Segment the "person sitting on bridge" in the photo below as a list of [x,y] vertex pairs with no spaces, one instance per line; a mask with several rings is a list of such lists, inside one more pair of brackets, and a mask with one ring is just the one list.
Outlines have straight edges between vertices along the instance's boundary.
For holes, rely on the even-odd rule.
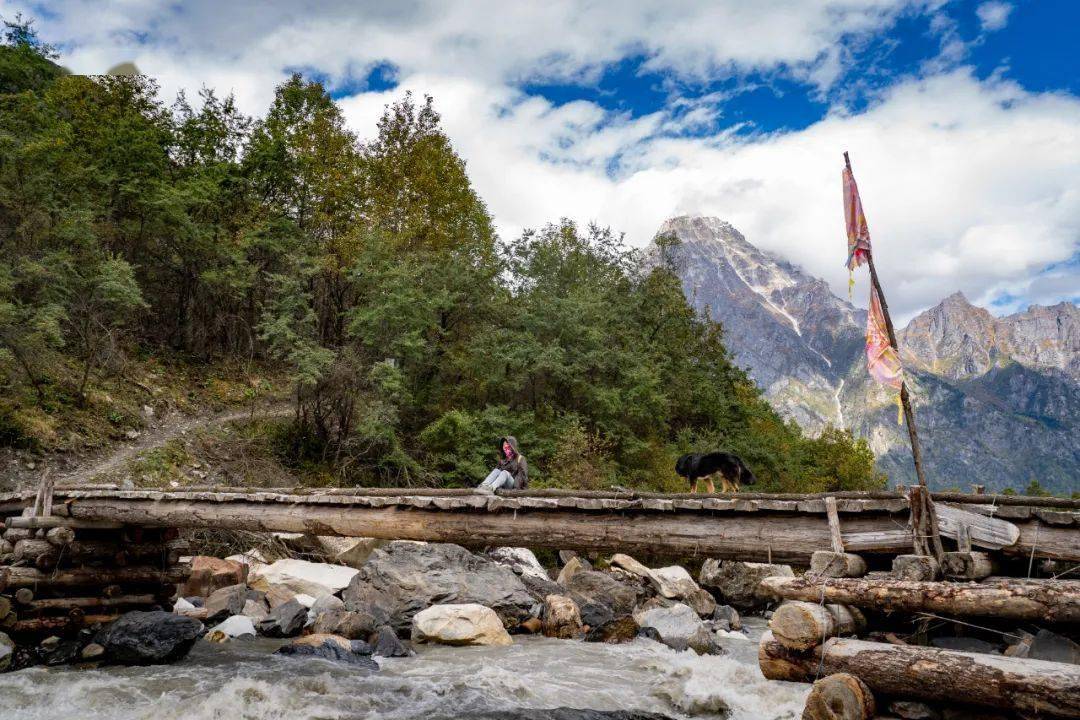
[[516,439],[512,435],[500,438],[499,460],[495,468],[480,485],[478,489],[483,492],[491,493],[500,488],[511,489],[525,489],[527,485],[528,468],[525,456],[520,453]]

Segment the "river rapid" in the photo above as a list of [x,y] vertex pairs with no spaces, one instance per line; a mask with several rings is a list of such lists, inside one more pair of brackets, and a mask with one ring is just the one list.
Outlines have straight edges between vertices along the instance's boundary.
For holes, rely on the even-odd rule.
[[52,720],[63,717],[84,720],[420,720],[456,719],[496,712],[512,719],[520,710],[565,707],[601,710],[632,710],[654,712],[674,718],[728,718],[732,720],[792,720],[800,716],[809,686],[764,680],[757,667],[755,641],[762,631],[761,620],[750,619],[750,639],[724,638],[725,656],[698,656],[691,651],[678,652],[645,638],[621,646],[518,636],[510,647],[465,647],[419,646],[415,658],[379,659],[380,671],[368,673],[322,660],[291,658],[271,654],[282,642],[263,639],[214,644],[201,639],[184,661],[167,667],[37,668],[0,675],[0,717],[4,720]]

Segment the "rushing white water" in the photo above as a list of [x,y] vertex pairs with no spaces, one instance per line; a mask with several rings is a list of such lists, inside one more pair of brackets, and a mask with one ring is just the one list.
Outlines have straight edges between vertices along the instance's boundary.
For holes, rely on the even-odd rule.
[[375,720],[457,718],[499,709],[569,707],[608,710],[644,710],[674,717],[721,718],[726,707],[732,720],[781,720],[799,718],[808,686],[764,680],[756,665],[756,643],[746,640],[725,640],[726,656],[700,657],[689,651],[678,653],[644,638],[623,646],[519,637],[513,646],[501,648],[420,647],[416,658],[380,659],[381,669],[373,674],[319,660],[280,657],[270,654],[279,643],[263,640],[214,645],[200,640],[187,659],[175,665],[144,668],[33,668],[0,676],[0,718],[7,720],[51,720],[58,717],[91,720]]

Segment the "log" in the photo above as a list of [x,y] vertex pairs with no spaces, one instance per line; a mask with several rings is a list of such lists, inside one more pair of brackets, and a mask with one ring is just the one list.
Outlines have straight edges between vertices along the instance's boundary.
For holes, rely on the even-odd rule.
[[30,568],[12,567],[0,569],[0,591],[10,588],[31,588],[36,587],[55,588],[78,587],[101,587],[114,584],[173,584],[185,581],[190,573],[190,567],[186,565],[178,565],[164,569],[146,566],[134,566],[115,568],[78,568],[62,569],[47,573]]
[[931,581],[937,579],[940,575],[940,567],[938,563],[931,555],[898,555],[893,559],[892,568],[893,575],[900,579],[912,581]]
[[891,612],[928,612],[956,616],[981,616],[1054,623],[1080,623],[1080,580],[1021,580],[1003,579],[999,582],[987,583],[923,582],[893,579],[841,578],[818,579],[803,577],[767,577],[760,582],[760,589],[780,599],[836,603]]
[[856,676],[846,673],[836,673],[815,681],[806,702],[802,716],[803,720],[869,720],[876,714],[876,704],[873,694],[867,685]]
[[110,522],[85,521],[53,515],[38,517],[17,517],[9,518],[6,522],[7,527],[12,528],[37,529],[45,528],[68,527],[74,529],[95,529],[102,530],[123,528],[122,524]]
[[42,617],[19,620],[12,624],[7,631],[13,634],[54,634],[73,629],[90,626],[95,624],[112,622],[121,616],[117,614],[102,614],[98,615],[77,615],[73,617],[60,616]]
[[[498,512],[459,510],[450,512],[394,507],[372,508],[345,504],[319,505],[249,502],[121,500],[89,498],[73,502],[63,510],[80,519],[108,520],[131,525],[166,527],[208,527],[259,532],[308,532],[312,534],[448,542],[470,547],[513,545],[533,547],[748,560],[808,564],[813,548],[829,545],[829,528],[820,516],[808,514],[778,514],[752,513],[723,515],[640,512],[569,512],[560,510],[520,509],[514,512]],[[851,533],[876,532],[891,528],[888,514],[854,514],[844,524]],[[896,542],[893,535],[883,549],[889,551]],[[473,495],[471,500],[491,500]]]
[[800,601],[787,601],[776,610],[769,622],[769,627],[777,641],[791,649],[803,651],[821,644],[830,637],[857,633],[866,626],[865,618],[858,609],[836,604],[824,605]]
[[943,575],[948,578],[971,580],[979,580],[991,576],[996,570],[995,563],[989,554],[981,552],[946,552],[943,557],[942,568]]
[[21,605],[25,605],[33,601],[34,597],[33,591],[27,587],[23,587],[16,590],[15,597],[16,601]]
[[1011,522],[975,513],[948,504],[936,504],[935,509],[942,535],[956,540],[961,533],[960,526],[966,525],[971,544],[986,548],[998,550],[1015,544],[1019,538],[1019,528]]
[[32,563],[40,569],[48,569],[55,566],[59,558],[57,548],[46,540],[36,539],[19,540],[15,545],[14,552],[15,562],[21,562]]
[[33,601],[27,604],[27,609],[35,611],[61,611],[68,612],[75,607],[84,610],[88,608],[106,608],[136,605],[155,605],[158,601],[158,596],[154,594],[139,594],[137,595],[120,595],[112,597],[86,597],[64,598],[52,598]]
[[105,563],[110,565],[123,566],[131,564],[168,565],[176,564],[182,552],[187,552],[186,542],[173,547],[169,544],[152,543],[143,545],[104,540],[81,540],[72,543],[65,550],[66,557],[74,564],[84,564]]
[[810,572],[827,577],[861,577],[867,573],[867,564],[861,556],[851,553],[823,551],[816,551],[811,555]]
[[860,678],[875,694],[937,702],[954,703],[961,700],[965,703],[1043,717],[1080,718],[1080,665],[946,650],[910,645],[902,646],[851,639],[834,638],[806,653],[794,652],[777,642],[771,633],[765,633],[759,646],[759,665],[766,678],[807,682],[819,672],[826,674],[849,673]]
[[840,527],[839,522],[836,497],[826,497],[824,503],[826,508],[827,518],[830,530],[831,548],[834,553],[843,554],[845,550]]
[[46,540],[53,545],[59,547],[63,547],[71,544],[75,538],[75,533],[70,527],[62,526],[58,526],[48,530],[46,534]]
[[0,619],[7,617],[12,611],[13,607],[12,603],[10,599],[6,597],[0,596]]

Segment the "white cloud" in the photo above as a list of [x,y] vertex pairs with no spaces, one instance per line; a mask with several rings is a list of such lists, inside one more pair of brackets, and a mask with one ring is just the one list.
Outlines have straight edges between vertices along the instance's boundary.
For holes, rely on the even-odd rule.
[[159,78],[167,92],[203,85],[236,90],[241,106],[256,114],[265,108],[287,67],[312,67],[332,76],[361,75],[373,64],[387,59],[399,68],[400,87],[385,93],[360,93],[341,102],[350,123],[363,137],[371,134],[384,104],[410,90],[434,95],[445,126],[504,237],[564,216],[613,226],[637,245],[647,243],[662,220],[675,213],[711,213],[730,220],[760,247],[777,252],[829,281],[837,293],[847,292],[839,176],[842,150],[851,150],[891,307],[906,317],[957,289],[985,304],[1005,292],[1048,300],[1078,272],[1071,265],[1044,276],[1042,269],[1076,254],[1080,229],[1080,105],[1075,96],[1027,92],[996,77],[982,81],[941,61],[892,87],[871,108],[855,114],[838,110],[806,130],[745,138],[725,127],[701,137],[685,137],[687,128],[710,129],[723,114],[723,96],[693,101],[674,97],[665,110],[641,116],[613,113],[584,100],[558,105],[515,88],[520,78],[585,78],[629,55],[644,54],[650,68],[687,79],[725,76],[754,69],[788,73],[824,88],[840,76],[849,57],[842,39],[879,32],[911,8],[940,16],[938,0],[836,0],[832,2],[580,3],[558,0],[545,3],[308,3],[266,4],[193,2],[180,6],[137,0],[107,6],[74,0],[40,25],[48,40],[69,39],[64,61],[77,70],[97,71],[128,58]]
[[991,0],[980,5],[976,8],[976,13],[983,31],[991,32],[999,30],[1006,26],[1013,7],[1011,3],[998,0]]

